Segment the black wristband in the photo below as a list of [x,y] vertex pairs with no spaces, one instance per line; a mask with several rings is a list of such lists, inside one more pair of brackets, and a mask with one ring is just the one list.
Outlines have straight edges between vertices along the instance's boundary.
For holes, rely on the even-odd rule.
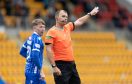
[[51,65],[53,69],[55,67],[57,66],[54,64]]
[[89,14],[90,18],[92,16],[91,13],[87,13],[88,16]]

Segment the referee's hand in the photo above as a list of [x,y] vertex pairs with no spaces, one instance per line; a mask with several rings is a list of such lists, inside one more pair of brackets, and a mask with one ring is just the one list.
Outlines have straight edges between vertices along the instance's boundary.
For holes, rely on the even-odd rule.
[[53,69],[53,73],[54,75],[61,76],[62,74],[59,68],[58,67],[54,67]]
[[90,13],[92,15],[96,15],[99,11],[99,7],[95,7]]

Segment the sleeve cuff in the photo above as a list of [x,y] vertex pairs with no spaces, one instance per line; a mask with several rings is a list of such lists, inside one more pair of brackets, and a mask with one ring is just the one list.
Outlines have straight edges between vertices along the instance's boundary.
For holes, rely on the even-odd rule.
[[53,43],[45,43],[45,45],[48,45]]
[[73,32],[75,30],[75,26],[74,22],[72,22],[73,26]]

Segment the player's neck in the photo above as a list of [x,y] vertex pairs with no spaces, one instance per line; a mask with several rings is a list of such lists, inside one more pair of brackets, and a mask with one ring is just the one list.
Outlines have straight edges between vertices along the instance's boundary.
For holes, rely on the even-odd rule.
[[56,29],[63,30],[63,27],[64,25],[56,23],[56,26],[55,24]]

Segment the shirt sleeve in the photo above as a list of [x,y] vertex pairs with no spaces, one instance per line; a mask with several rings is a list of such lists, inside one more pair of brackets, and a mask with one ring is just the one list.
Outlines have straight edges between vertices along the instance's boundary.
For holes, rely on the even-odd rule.
[[49,30],[46,35],[45,42],[46,46],[48,44],[53,44],[53,40],[55,37],[55,32],[53,30]]
[[40,46],[41,42],[39,38],[35,38],[34,40],[33,38],[32,48],[31,59],[32,57],[33,61],[40,70],[42,67],[40,56],[41,54],[40,55],[41,49],[40,51],[41,47],[40,49],[41,44]]
[[63,27],[66,28],[70,31],[73,31],[75,28],[75,26],[73,22],[70,22]]
[[20,51],[20,55],[21,55],[26,58],[27,56],[27,41],[25,42],[24,43],[21,48]]

